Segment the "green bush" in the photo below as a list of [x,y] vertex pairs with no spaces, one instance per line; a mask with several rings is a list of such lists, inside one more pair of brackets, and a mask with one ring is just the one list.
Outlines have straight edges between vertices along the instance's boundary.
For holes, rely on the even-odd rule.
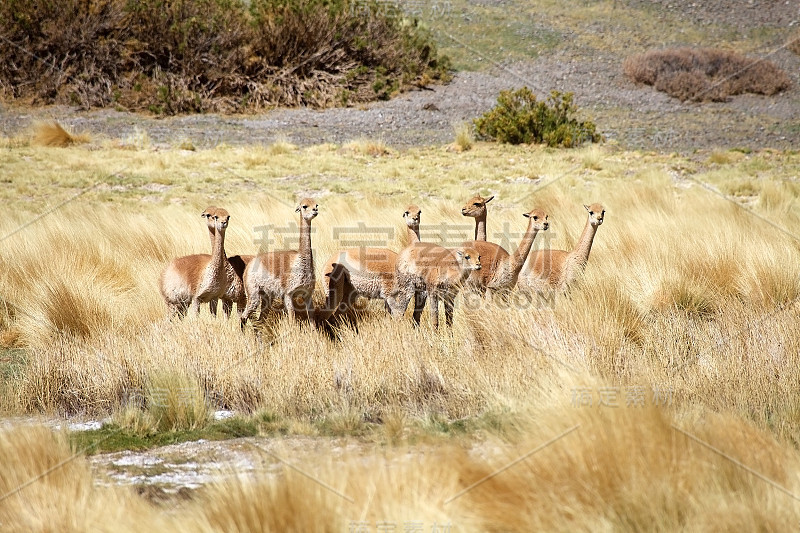
[[0,96],[36,104],[71,104],[85,108],[109,106],[167,114],[194,112],[244,112],[284,105],[321,107],[383,99],[409,87],[449,78],[447,58],[439,57],[430,35],[405,19],[399,11],[382,8],[375,0],[3,0],[0,4],[0,40],[8,44],[0,47]]
[[602,140],[601,135],[597,133],[595,124],[590,121],[579,121],[572,116],[577,112],[577,107],[573,102],[573,94],[552,91],[546,101],[539,101],[530,89],[524,87],[515,91],[507,90],[500,93],[497,104],[493,109],[474,121],[479,138],[497,140],[502,143],[519,144],[542,143],[552,147],[576,147],[586,142],[598,142]]

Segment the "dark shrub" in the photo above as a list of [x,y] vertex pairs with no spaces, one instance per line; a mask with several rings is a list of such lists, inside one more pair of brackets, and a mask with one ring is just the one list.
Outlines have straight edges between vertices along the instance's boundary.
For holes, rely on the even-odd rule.
[[439,58],[429,35],[403,20],[398,12],[353,0],[235,0],[6,0],[0,4],[0,36],[8,43],[0,48],[0,95],[33,103],[66,103],[89,107],[113,106],[168,114],[203,111],[239,112],[281,105],[306,105],[318,107],[386,98],[407,87],[448,79],[448,61]]
[[495,107],[474,121],[479,137],[512,144],[531,143],[543,143],[553,147],[557,146],[570,147],[577,146],[585,142],[599,142],[601,137],[596,131],[596,125],[590,121],[580,122],[572,116],[577,112],[577,107],[572,100],[572,93],[563,94],[557,91],[552,92],[546,101],[539,101],[529,88],[524,87],[515,91],[507,90],[500,93]]

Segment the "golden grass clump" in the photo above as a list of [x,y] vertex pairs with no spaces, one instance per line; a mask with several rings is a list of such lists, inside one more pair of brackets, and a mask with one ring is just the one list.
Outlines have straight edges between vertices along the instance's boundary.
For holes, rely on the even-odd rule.
[[353,153],[375,157],[390,155],[394,152],[387,146],[383,140],[377,139],[357,139],[344,144],[343,149]]
[[64,147],[79,144],[84,144],[90,142],[90,137],[88,133],[77,134],[71,133],[64,129],[59,123],[54,121],[49,123],[37,123],[34,127],[34,133],[32,143],[37,146],[56,147]]
[[24,426],[0,431],[0,453],[4,458],[0,470],[0,522],[4,531],[43,531],[80,532],[89,530],[106,531],[135,531],[141,520],[146,520],[156,528],[162,521],[153,514],[153,508],[128,489],[118,488],[98,488],[93,483],[93,476],[82,449],[76,456],[63,434],[54,434],[51,429],[39,426]]
[[453,143],[447,147],[448,149],[455,152],[464,152],[470,150],[474,143],[474,133],[472,124],[468,122],[463,122],[454,127],[455,138]]

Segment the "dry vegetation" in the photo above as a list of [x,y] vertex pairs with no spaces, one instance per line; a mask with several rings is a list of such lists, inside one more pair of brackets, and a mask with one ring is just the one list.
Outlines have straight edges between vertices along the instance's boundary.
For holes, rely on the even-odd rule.
[[[471,450],[454,442],[430,450],[419,446],[398,446],[364,455],[356,451],[343,461],[331,459],[330,446],[320,442],[316,451],[289,456],[282,450],[263,454],[264,461],[279,468],[252,477],[229,471],[223,480],[204,489],[194,501],[180,503],[167,513],[135,495],[131,489],[97,487],[84,457],[74,458],[64,439],[45,428],[20,428],[0,433],[0,452],[16,460],[3,462],[0,471],[0,521],[6,531],[133,531],[152,530],[187,531],[346,531],[360,524],[373,532],[379,522],[400,529],[413,522],[426,528],[449,525],[451,531],[519,531],[523,530],[618,531],[785,531],[793,529],[799,517],[791,495],[799,490],[797,454],[737,418],[723,415],[692,416],[676,422],[665,411],[651,408],[596,411],[587,409],[555,410],[519,415],[515,423],[518,432],[512,440],[489,439],[481,448]],[[770,482],[764,481],[681,432],[688,426],[694,438],[721,448]],[[276,455],[314,475],[312,479],[292,467],[275,463]],[[52,473],[16,492],[19,486],[48,470]],[[525,460],[499,473],[502,468],[526,455]],[[560,436],[552,445],[539,449],[544,442]]]
[[677,48],[651,51],[630,57],[625,60],[623,67],[625,74],[635,82],[650,85],[657,89],[681,100],[706,101],[724,101],[731,96],[746,93],[773,95],[789,87],[790,83],[789,77],[771,61],[748,57],[732,51],[712,48]]
[[[394,151],[335,146],[158,151],[107,141],[55,150],[6,139],[0,160],[6,171],[2,200],[16,199],[18,207],[0,222],[0,296],[0,329],[7,353],[23,352],[22,363],[2,372],[2,408],[8,413],[88,413],[143,423],[126,401],[132,391],[160,391],[173,403],[206,395],[216,406],[249,411],[264,409],[295,420],[338,419],[344,433],[366,421],[385,425],[400,445],[334,466],[323,452],[303,457],[301,463],[356,502],[352,504],[288,468],[274,479],[230,479],[168,516],[156,513],[126,491],[95,488],[81,458],[13,496],[0,500],[0,523],[41,530],[40,524],[63,524],[63,529],[169,527],[179,530],[342,530],[350,520],[451,522],[464,530],[574,529],[587,530],[784,530],[798,523],[796,499],[675,429],[686,431],[795,495],[799,490],[800,274],[799,155],[775,152],[712,154],[705,159],[617,152],[595,146],[569,152],[474,143],[471,150],[456,154],[442,148]],[[489,239],[513,249],[525,228],[521,213],[540,206],[550,213],[551,229],[533,246],[571,249],[585,221],[582,204],[601,200],[609,209],[595,241],[584,281],[568,295],[533,302],[516,292],[510,304],[458,300],[454,329],[440,331],[389,320],[378,305],[369,307],[357,331],[343,327],[336,341],[273,316],[258,337],[250,327],[243,335],[236,320],[212,319],[206,310],[198,318],[170,323],[155,284],[159,271],[173,255],[208,251],[208,237],[199,213],[209,203],[226,207],[232,216],[226,239],[228,253],[253,253],[261,246],[295,246],[296,235],[274,232],[294,222],[293,195],[314,194],[321,206],[313,239],[315,257],[326,257],[338,246],[333,229],[365,224],[395,228],[386,245],[402,247],[401,207],[413,201],[423,207],[423,240],[437,241],[444,223],[453,229],[455,242],[472,235],[473,225],[458,213],[464,198],[479,191],[497,194],[488,227]],[[69,450],[40,431],[17,429],[1,437],[2,456],[20,456],[0,467],[0,495],[69,456]],[[489,414],[498,420],[479,443],[438,445],[426,450],[405,447],[405,428],[423,419],[469,420]],[[578,430],[449,504],[444,502],[467,486],[579,423]],[[202,424],[207,415],[201,403],[165,421],[161,429]],[[101,182],[55,212],[13,233],[45,208],[49,197],[67,197]],[[735,204],[692,182],[744,191]],[[591,396],[592,406],[581,405],[582,392]],[[47,507],[46,519],[30,511]],[[644,405],[627,404],[636,394]]]
[[800,33],[797,33],[791,37],[787,44],[788,48],[793,52],[798,55],[800,55]]
[[404,22],[398,10],[378,9],[377,5],[347,0],[295,0],[276,2],[269,0],[138,0],[67,0],[43,3],[29,0],[11,0],[0,4],[0,38],[9,45],[0,48],[0,97],[38,104],[70,104],[86,108],[114,106],[123,109],[168,114],[209,111],[243,112],[283,105],[321,107],[384,99],[409,86],[422,85],[448,77],[446,59],[439,57],[430,37],[414,24]]

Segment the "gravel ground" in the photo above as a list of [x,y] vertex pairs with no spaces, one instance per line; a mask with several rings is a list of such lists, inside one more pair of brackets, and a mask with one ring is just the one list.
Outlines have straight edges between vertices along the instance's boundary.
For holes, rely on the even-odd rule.
[[583,53],[566,51],[529,62],[498,66],[484,72],[463,72],[456,74],[451,83],[405,93],[389,101],[356,107],[321,110],[303,109],[278,109],[255,115],[241,116],[197,115],[161,118],[109,110],[79,111],[68,107],[28,108],[7,106],[0,111],[0,135],[9,137],[28,133],[34,121],[55,119],[76,131],[87,131],[97,138],[127,139],[145,130],[154,144],[174,145],[189,140],[198,148],[212,147],[224,142],[231,145],[268,144],[278,140],[286,140],[301,146],[324,143],[342,144],[353,139],[378,139],[395,148],[453,142],[455,126],[478,116],[492,107],[500,90],[527,85],[543,97],[552,89],[573,92],[584,117],[594,120],[605,137],[625,147],[687,152],[697,149],[732,148],[800,148],[800,58],[785,49],[769,57],[788,72],[793,82],[792,88],[774,97],[742,95],[723,103],[682,103],[648,87],[635,85],[624,77],[621,70],[622,58],[611,55],[597,55],[588,60]]

